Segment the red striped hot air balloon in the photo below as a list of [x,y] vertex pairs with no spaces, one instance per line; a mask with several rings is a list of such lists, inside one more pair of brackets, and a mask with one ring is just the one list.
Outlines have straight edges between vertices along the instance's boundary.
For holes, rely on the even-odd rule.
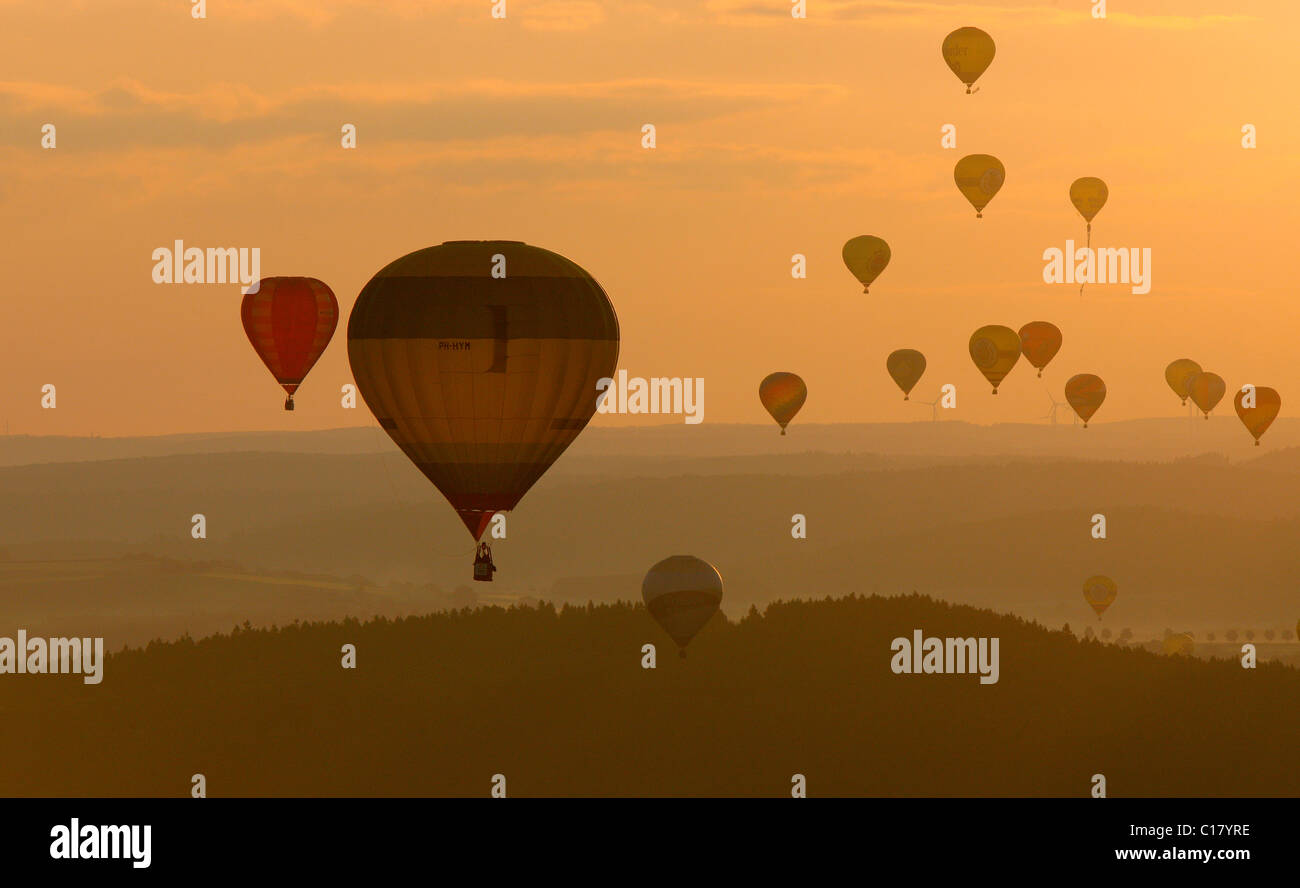
[[[598,381],[614,375],[619,347],[619,325],[612,306],[601,286],[582,268],[558,254],[516,241],[452,241],[408,254],[380,270],[362,290],[351,312],[347,333],[349,359],[357,387],[382,428],[449,501],[475,540],[479,541],[496,513],[511,510],[587,425],[598,407]],[[475,563],[475,579],[491,580],[491,555],[484,542]]]
[[285,410],[294,410],[293,395],[326,348],[336,329],[339,312],[337,300],[329,287],[317,279],[306,277],[273,277],[261,280],[256,287],[245,294],[241,308],[242,321],[247,335],[258,355],[287,394]]

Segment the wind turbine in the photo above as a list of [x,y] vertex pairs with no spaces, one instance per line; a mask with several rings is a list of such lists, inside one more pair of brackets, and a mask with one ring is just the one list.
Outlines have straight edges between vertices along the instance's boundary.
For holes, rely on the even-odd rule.
[[[1051,406],[1051,412],[1040,418],[1050,418],[1052,424],[1057,425],[1057,409],[1061,407],[1069,407],[1068,403],[1058,402],[1051,396],[1050,391],[1047,392]],[[1073,424],[1077,425],[1078,421],[1077,414],[1073,418]]]
[[941,398],[930,402],[915,401],[915,403],[932,407],[932,421],[937,421],[937,412],[940,407]]

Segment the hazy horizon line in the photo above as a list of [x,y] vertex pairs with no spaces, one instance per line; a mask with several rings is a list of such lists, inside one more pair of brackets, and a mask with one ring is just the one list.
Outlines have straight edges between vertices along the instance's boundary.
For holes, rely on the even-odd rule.
[[[193,432],[170,432],[151,434],[117,435],[81,434],[36,434],[25,432],[6,432],[0,438],[115,440],[178,438],[198,438],[218,436],[319,433],[370,430],[381,431],[380,426],[373,424],[317,427],[297,429],[235,429]],[[795,435],[799,430],[836,427],[935,425],[936,421],[920,419],[846,422],[808,422],[792,426],[790,434]],[[1053,424],[1044,420],[1016,422],[1003,421],[984,423],[961,419],[946,419],[938,422],[951,426],[965,426],[979,428],[1012,427],[1068,427],[1073,424],[1063,421]],[[680,419],[654,423],[621,423],[617,425],[589,425],[583,432],[607,432],[655,430],[684,427]],[[1089,423],[1089,429],[1153,422],[1188,422],[1188,415],[1173,416],[1150,416]],[[713,422],[697,424],[696,429],[713,427],[770,429],[771,422]],[[1275,422],[1288,424],[1300,421],[1300,417],[1278,417]],[[1212,420],[1236,418],[1228,415],[1207,417]]]

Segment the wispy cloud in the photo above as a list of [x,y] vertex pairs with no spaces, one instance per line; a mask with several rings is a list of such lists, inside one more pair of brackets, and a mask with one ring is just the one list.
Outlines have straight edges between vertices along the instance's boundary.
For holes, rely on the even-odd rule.
[[39,83],[0,83],[0,118],[8,144],[26,144],[33,124],[52,122],[76,139],[66,142],[106,150],[140,146],[197,145],[217,148],[301,135],[335,136],[344,122],[357,125],[361,139],[436,141],[532,134],[541,135],[620,130],[635,132],[645,123],[667,124],[706,120],[787,103],[843,95],[844,88],[833,84],[742,83],[678,80],[632,79],[615,81],[527,83],[480,79],[458,83],[321,85],[268,94],[241,84],[221,84],[190,93],[162,91],[127,79],[93,91]]

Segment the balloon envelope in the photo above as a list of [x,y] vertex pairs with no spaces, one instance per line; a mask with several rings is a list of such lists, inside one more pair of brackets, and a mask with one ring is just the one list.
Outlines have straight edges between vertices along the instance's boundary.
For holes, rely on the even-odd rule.
[[241,317],[246,334],[258,355],[290,397],[286,402],[286,409],[292,409],[292,396],[328,345],[336,329],[339,312],[337,300],[329,287],[319,280],[308,277],[272,277],[260,280],[256,289],[244,294],[241,306]]
[[1042,371],[1058,352],[1063,342],[1061,330],[1049,322],[1036,321],[1027,324],[1020,329],[1021,350],[1026,358],[1039,372],[1037,376],[1041,377]]
[[495,512],[510,510],[587,425],[597,406],[597,382],[614,374],[619,346],[619,326],[612,306],[600,285],[578,265],[555,253],[514,241],[452,241],[408,254],[380,270],[361,291],[348,322],[348,351],[355,382],[381,427],[451,503],[474,538],[479,539]]
[[1085,599],[1098,615],[1099,619],[1104,611],[1112,604],[1117,595],[1117,586],[1109,577],[1101,575],[1095,575],[1084,581],[1083,591]]
[[868,235],[863,235],[851,239],[845,243],[842,249],[843,262],[863,286],[863,292],[867,294],[870,285],[887,266],[891,257],[891,251],[887,243],[879,237]]
[[1093,374],[1078,374],[1068,380],[1065,387],[1065,396],[1067,401],[1087,427],[1087,423],[1100,407],[1106,396],[1106,387],[1101,378]]
[[1093,177],[1083,177],[1074,181],[1070,187],[1069,194],[1071,202],[1086,222],[1090,223],[1096,215],[1104,206],[1108,197],[1108,188],[1103,180]]
[[678,646],[684,656],[686,646],[718,610],[723,592],[722,578],[716,568],[701,559],[680,555],[664,559],[650,568],[643,581],[642,591],[643,599],[650,613]]
[[759,396],[763,405],[780,426],[784,436],[786,427],[803,406],[807,396],[807,389],[802,379],[796,374],[787,372],[775,372],[764,378],[759,387]]
[[1222,378],[1216,374],[1208,372],[1202,372],[1191,377],[1188,384],[1189,396],[1197,406],[1205,415],[1207,419],[1209,414],[1221,400],[1226,392],[1226,384]]
[[904,393],[906,401],[912,389],[924,373],[926,366],[926,359],[921,352],[911,349],[902,349],[892,352],[887,359],[887,370],[890,376]]
[[1018,361],[1021,353],[1021,342],[1019,334],[1008,327],[997,325],[989,325],[978,329],[972,335],[968,346],[970,355],[979,370],[993,386],[993,394],[997,394],[998,386]]
[[1235,396],[1234,403],[1237,414],[1258,445],[1260,437],[1265,433],[1279,413],[1281,404],[1280,394],[1272,388],[1255,386],[1254,391],[1254,406],[1245,408],[1246,391],[1240,389]]
[[1005,170],[1002,163],[991,155],[977,154],[967,156],[958,161],[954,169],[954,180],[960,191],[977,211],[977,218],[982,218],[982,211],[1002,187],[1005,179]]
[[995,44],[990,35],[980,29],[973,27],[962,27],[947,35],[942,44],[942,54],[945,62],[953,72],[967,87],[967,93],[971,92],[970,88],[989,67],[995,55]]
[[1168,385],[1181,399],[1184,405],[1189,395],[1189,386],[1192,378],[1203,371],[1198,362],[1185,358],[1172,361],[1165,370],[1165,377]]

